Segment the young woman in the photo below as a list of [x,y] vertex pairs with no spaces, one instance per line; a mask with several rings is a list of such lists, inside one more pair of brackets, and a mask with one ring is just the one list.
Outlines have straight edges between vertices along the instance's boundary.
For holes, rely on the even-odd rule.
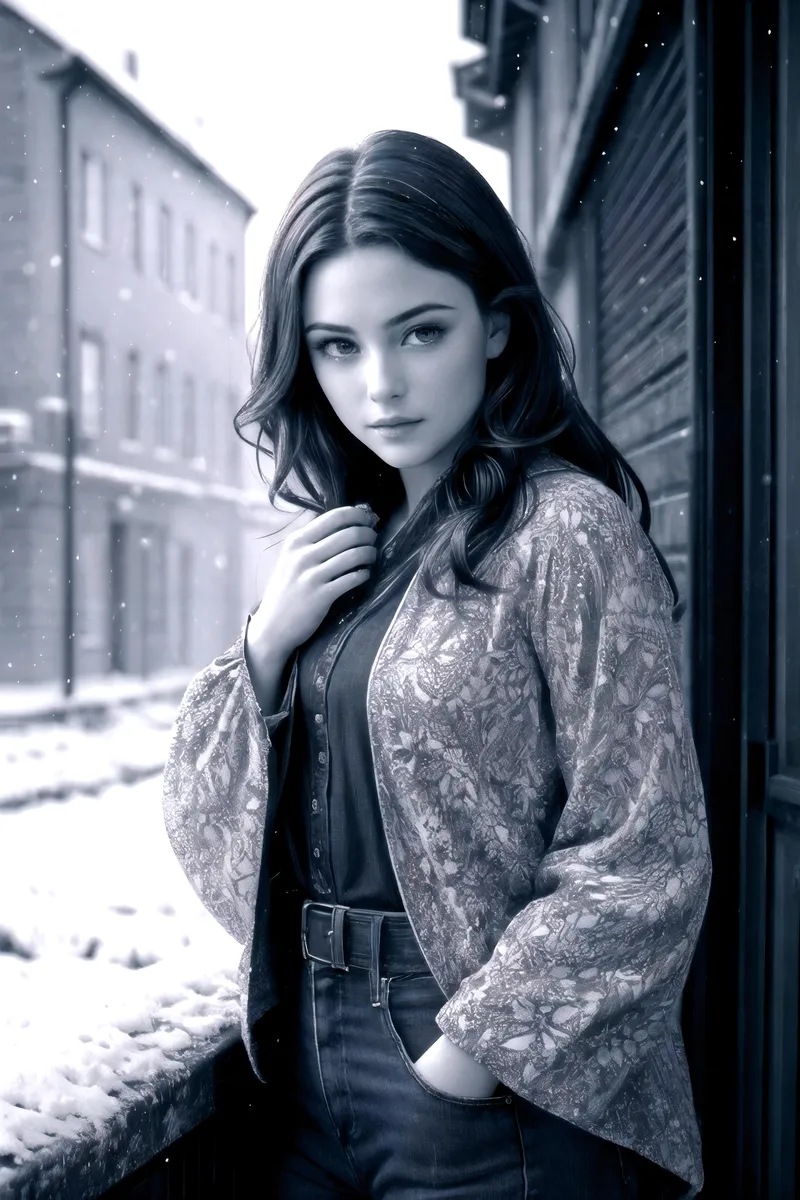
[[316,515],[286,536],[265,593],[234,644],[191,682],[178,715],[164,782],[165,819],[176,853],[209,911],[241,942],[242,1032],[253,1069],[275,1094],[285,1118],[281,1129],[265,1129],[265,1194],[293,1197],[564,1199],[694,1196],[703,1183],[700,1141],[680,1027],[680,1001],[706,905],[711,874],[703,793],[680,683],[680,610],[670,572],[648,535],[649,503],[639,479],[579,403],[568,357],[518,229],[486,181],[454,150],[418,134],[386,130],[320,160],[293,197],[269,254],[252,391],[235,424],[256,424],[275,461],[269,492]]

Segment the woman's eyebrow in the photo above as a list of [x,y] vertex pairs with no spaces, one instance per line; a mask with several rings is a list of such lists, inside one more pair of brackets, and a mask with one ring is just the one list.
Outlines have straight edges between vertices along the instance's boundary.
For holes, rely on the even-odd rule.
[[[385,328],[390,328],[424,312],[432,311],[453,310],[454,306],[438,303],[426,303],[414,307],[403,312],[385,322]],[[323,329],[346,333],[351,333],[355,332],[352,327],[322,322],[316,322],[306,326],[304,332],[308,333],[316,329]]]

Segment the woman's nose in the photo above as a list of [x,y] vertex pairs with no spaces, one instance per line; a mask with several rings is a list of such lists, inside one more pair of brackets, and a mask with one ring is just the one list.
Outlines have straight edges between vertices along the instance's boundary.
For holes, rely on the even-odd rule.
[[370,399],[379,403],[403,394],[404,387],[398,366],[389,356],[375,354],[368,359],[366,365],[366,387]]

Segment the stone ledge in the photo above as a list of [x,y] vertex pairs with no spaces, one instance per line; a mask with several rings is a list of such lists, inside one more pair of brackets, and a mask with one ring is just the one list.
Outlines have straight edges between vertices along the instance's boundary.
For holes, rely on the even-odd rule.
[[270,1093],[253,1073],[240,1036],[240,997],[236,974],[242,947],[212,921],[197,942],[138,970],[80,959],[36,960],[26,965],[16,987],[14,962],[7,961],[0,982],[16,994],[17,1005],[10,1009],[0,1057],[0,1200],[36,1200],[40,1197],[81,1200],[103,1195],[143,1168],[158,1173],[164,1150],[206,1124],[236,1127],[242,1113],[261,1111]]
[[232,1090],[230,1084],[220,1086],[220,1077],[237,1076],[246,1092],[248,1075],[254,1087],[260,1085],[251,1072],[237,1024],[195,1043],[171,1060],[171,1068],[146,1081],[119,1086],[125,1097],[114,1114],[74,1137],[58,1137],[44,1146],[23,1163],[9,1169],[8,1158],[0,1158],[0,1196],[5,1200],[40,1200],[44,1196],[68,1200],[88,1200],[96,1198],[146,1164],[177,1140],[217,1112],[219,1099],[228,1102]]

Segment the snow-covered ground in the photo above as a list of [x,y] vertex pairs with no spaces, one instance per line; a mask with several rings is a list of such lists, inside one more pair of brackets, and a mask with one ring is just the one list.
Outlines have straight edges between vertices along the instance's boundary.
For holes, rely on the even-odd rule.
[[37,796],[67,795],[80,789],[94,790],[116,781],[133,779],[163,767],[171,728],[177,708],[175,701],[154,698],[135,708],[120,707],[110,710],[106,721],[97,728],[86,728],[76,719],[31,723],[18,728],[0,728],[0,807],[12,807]]
[[[234,978],[241,949],[202,907],[173,854],[162,822],[160,773],[133,784],[112,784],[95,793],[0,809],[0,950],[0,1095],[0,1160],[21,1162],[56,1136],[75,1137],[106,1116],[126,1098],[126,1084],[170,1070],[170,1057],[188,1045],[191,1037],[218,1032],[238,1020],[238,991]],[[4,793],[18,792],[31,763],[38,763],[37,788],[55,779],[97,787],[105,778],[125,778],[126,764],[163,765],[171,718],[159,730],[150,718],[128,712],[108,729],[95,731],[34,727],[16,735],[18,761],[24,763],[11,787],[3,775]],[[0,739],[0,775],[5,771],[13,740],[5,731]],[[0,1190],[11,1171],[0,1165]]]
[[175,859],[164,828],[161,805],[161,777],[155,776],[134,785],[114,785],[94,795],[76,795],[67,802],[51,801],[0,814],[0,938],[7,941],[5,948],[37,958],[81,957],[134,969],[165,958],[198,941],[212,920],[196,896]]

